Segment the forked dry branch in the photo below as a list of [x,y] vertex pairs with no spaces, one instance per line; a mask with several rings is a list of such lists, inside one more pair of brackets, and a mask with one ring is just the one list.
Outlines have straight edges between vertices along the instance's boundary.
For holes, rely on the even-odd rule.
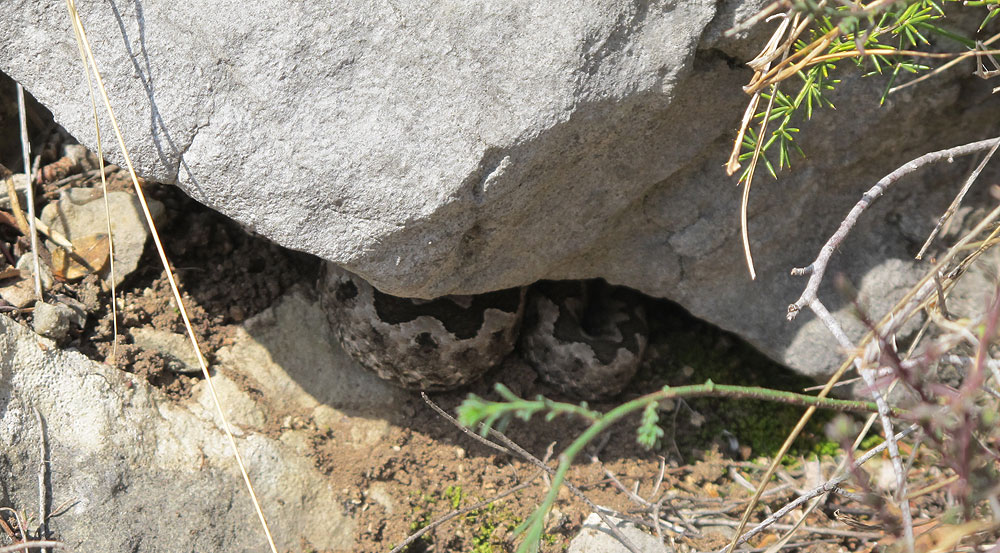
[[[829,493],[837,491],[842,483],[852,477],[853,472],[848,470],[801,495],[797,498],[772,514],[748,531],[737,538],[735,542],[736,546],[743,544],[782,518],[790,512],[810,500]],[[861,467],[876,455],[888,447],[889,442],[886,441],[868,451],[854,462],[851,468]],[[918,429],[918,425],[914,424],[894,436],[895,440],[899,440],[911,434]]]
[[[894,347],[896,332],[921,309],[927,308],[929,300],[942,292],[941,275],[946,276],[947,284],[943,287],[949,289],[969,265],[992,241],[992,235],[969,257],[945,271],[964,246],[982,233],[1000,214],[1000,207],[994,210],[944,255],[936,266],[921,279],[890,313],[886,315],[857,346],[848,337],[842,326],[818,298],[817,293],[825,275],[832,256],[856,224],[862,213],[891,186],[905,176],[930,163],[952,160],[956,157],[994,149],[1000,141],[997,137],[927,154],[908,162],[885,177],[865,193],[821,249],[817,257],[809,266],[792,270],[793,275],[810,277],[800,298],[788,308],[788,319],[793,319],[803,307],[808,307],[826,327],[844,350],[851,355],[844,368],[849,364],[857,369],[877,405],[895,475],[897,488],[895,496],[900,508],[904,537],[908,550],[912,551],[915,541],[909,503],[906,499],[906,477],[895,436],[890,409],[877,378],[880,369],[886,368],[885,361],[888,350],[895,359]],[[842,369],[828,383],[820,395],[825,395],[842,374]],[[748,520],[756,500],[744,512],[744,521]],[[808,410],[803,417],[803,422],[813,414]],[[785,443],[789,445],[797,433],[793,433]],[[760,488],[765,489],[767,477]],[[735,540],[729,550],[735,547]]]
[[[784,130],[790,113],[805,105],[808,118],[814,103],[822,105],[823,80],[830,62],[841,59],[867,57],[875,61],[876,70],[882,71],[876,60],[897,59],[893,76],[905,65],[910,70],[921,69],[911,61],[902,61],[899,56],[934,58],[955,57],[951,64],[962,58],[976,57],[978,75],[986,79],[996,75],[983,66],[983,59],[994,61],[993,53],[977,42],[969,51],[952,54],[923,52],[906,47],[926,41],[919,30],[949,35],[924,21],[944,16],[934,2],[893,3],[884,1],[837,3],[825,1],[798,3],[785,0],[773,2],[748,22],[729,31],[735,33],[784,10],[784,19],[759,57],[748,64],[756,72],[745,90],[752,95],[727,168],[731,175],[739,168],[739,158],[751,157],[751,165],[740,178],[744,186],[741,219],[745,251],[751,278],[755,274],[749,249],[746,218],[749,187],[766,138],[767,123],[777,117],[782,123],[763,149],[780,139],[781,167],[787,165],[787,145],[792,139]],[[793,275],[810,276],[801,297],[787,309],[789,321],[805,306],[823,323],[849,358],[818,395],[824,398],[849,367],[856,368],[878,406],[878,416],[884,431],[896,481],[895,500],[899,503],[906,549],[913,552],[915,541],[906,485],[906,474],[896,440],[890,411],[879,377],[887,373],[901,379],[904,364],[923,365],[938,358],[908,359],[895,353],[896,335],[901,326],[922,310],[932,315],[937,311],[947,321],[946,294],[974,260],[993,243],[995,232],[971,255],[953,267],[947,264],[1000,214],[996,209],[945,254],[944,257],[879,324],[870,324],[870,333],[856,346],[817,295],[831,257],[868,206],[898,180],[927,164],[987,150],[991,150],[968,179],[926,242],[932,242],[1000,144],[1000,137],[920,156],[889,174],[864,194],[809,266],[791,271]],[[743,516],[738,531],[742,531],[780,458],[787,450],[815,409],[809,409],[789,436]],[[793,100],[786,96],[784,116],[771,116],[778,84],[797,73],[803,80],[802,90]],[[794,33],[782,42],[790,19],[815,17],[823,18],[823,25],[804,42]],[[768,105],[761,117],[760,128],[755,135],[746,136],[764,86],[772,86]],[[889,48],[873,39],[888,32],[901,32],[899,46]],[[987,333],[975,341],[981,354],[974,366],[985,366],[985,351],[993,336]],[[895,5],[901,6],[879,19],[873,16]],[[731,552],[737,545],[735,538],[727,550]],[[854,42],[852,50],[841,37]],[[806,67],[822,67],[807,74]],[[983,24],[996,15],[990,12]],[[866,18],[870,26],[861,27]],[[898,88],[885,90],[887,95]],[[750,152],[740,153],[749,146]]]

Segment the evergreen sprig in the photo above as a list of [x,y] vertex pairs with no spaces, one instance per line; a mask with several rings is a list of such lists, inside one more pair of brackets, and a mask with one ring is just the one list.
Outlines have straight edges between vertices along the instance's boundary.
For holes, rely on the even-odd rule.
[[[786,54],[788,58],[804,57],[820,46],[824,47],[814,60],[797,72],[798,89],[794,94],[782,91],[781,87],[788,87],[790,80],[784,79],[771,83],[771,91],[760,95],[764,100],[742,137],[739,161],[752,159],[761,139],[759,159],[775,179],[778,171],[790,167],[794,152],[804,157],[804,151],[794,142],[802,121],[811,119],[816,109],[835,106],[829,95],[841,81],[833,76],[841,59],[850,59],[858,67],[867,70],[862,74],[866,77],[881,75],[888,77],[880,100],[883,104],[901,75],[927,71],[931,67],[899,52],[930,47],[933,37],[945,38],[971,49],[976,47],[975,41],[939,25],[945,14],[939,0],[914,0],[880,4],[871,9],[857,3],[840,3],[799,0],[791,3],[793,12],[812,21],[811,26],[796,38]],[[1000,0],[985,0],[981,2],[964,1],[965,6],[986,6],[989,11],[983,21],[981,28],[1000,11]],[[741,183],[749,177],[752,167],[747,167],[740,176]],[[762,126],[765,130],[764,137],[759,137]],[[767,125],[760,125],[767,117]]]

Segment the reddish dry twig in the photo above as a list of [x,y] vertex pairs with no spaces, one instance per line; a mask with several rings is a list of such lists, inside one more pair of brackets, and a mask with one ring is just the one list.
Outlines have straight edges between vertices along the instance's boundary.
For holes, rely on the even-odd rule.
[[30,548],[39,548],[48,547],[66,549],[65,545],[61,542],[48,540],[40,540],[36,541],[31,541],[23,542],[7,546],[0,547],[0,553],[15,553],[21,551],[26,551]]

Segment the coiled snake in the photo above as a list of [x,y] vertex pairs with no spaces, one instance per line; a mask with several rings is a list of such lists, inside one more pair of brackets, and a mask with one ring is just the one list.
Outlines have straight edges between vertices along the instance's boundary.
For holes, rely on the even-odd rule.
[[431,300],[400,298],[384,294],[359,277],[328,263],[319,283],[320,302],[344,350],[366,368],[403,387],[430,391],[454,389],[477,379],[515,351],[537,371],[541,379],[567,395],[583,399],[596,399],[621,393],[638,368],[648,340],[648,328],[644,307],[635,292],[600,281],[539,282],[533,285],[472,296],[447,296]]

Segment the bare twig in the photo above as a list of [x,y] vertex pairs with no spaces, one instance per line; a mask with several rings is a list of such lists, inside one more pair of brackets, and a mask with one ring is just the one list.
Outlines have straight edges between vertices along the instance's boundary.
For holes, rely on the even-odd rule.
[[992,148],[1000,137],[975,142],[952,148],[926,154],[912,160],[901,166],[878,181],[876,185],[863,194],[862,198],[852,209],[836,231],[821,249],[820,253],[814,261],[806,267],[793,269],[791,274],[795,276],[810,275],[806,287],[799,299],[788,308],[788,319],[792,320],[802,308],[808,305],[816,299],[819,286],[824,276],[829,262],[833,254],[856,224],[860,216],[874,200],[881,196],[890,186],[903,177],[926,165],[946,160],[952,160],[956,157],[967,155]]
[[77,503],[79,502],[78,498],[71,498],[66,500],[62,503],[54,508],[49,515],[50,520],[59,516],[65,513]]
[[969,176],[962,188],[945,212],[939,219],[935,227],[926,240],[921,249],[916,256],[916,259],[922,259],[924,254],[945,224],[954,215],[971,186],[977,179],[1000,145],[1000,137],[998,137],[990,149],[978,165]]
[[803,527],[808,516],[812,514],[819,505],[822,497],[816,497],[790,529],[787,530],[784,536],[775,543],[766,549],[767,553],[774,553],[784,548],[789,542],[796,532]]
[[[657,479],[651,492],[650,493],[650,501],[657,496],[660,487],[663,481],[666,470],[666,465],[664,456],[660,456],[660,468]],[[1000,379],[998,379],[998,383],[1000,383]]]
[[912,522],[912,516],[906,492],[907,482],[903,469],[897,442],[893,428],[886,401],[878,390],[878,386],[873,375],[874,371],[868,368],[862,368],[860,373],[879,407],[879,417],[884,430],[896,481],[897,496],[899,500],[904,531],[904,539],[908,553],[914,553],[914,538]]
[[[823,484],[814,488],[775,512],[749,531],[740,536],[734,543],[738,545],[745,542],[776,522],[786,514],[806,502],[816,497],[834,491],[843,482],[851,477],[851,471],[847,471],[833,478]],[[888,440],[870,450],[856,460],[852,467],[859,467],[888,447]],[[917,430],[919,426],[915,424],[897,434],[894,438],[898,440]]]
[[665,498],[662,498],[654,504],[652,508],[652,516],[651,518],[655,532],[659,543],[662,545],[664,544],[664,539],[661,527],[660,518],[660,509]]
[[744,476],[740,474],[736,467],[729,467],[729,475],[732,480],[739,485],[753,493],[757,490]]
[[[809,526],[800,526],[801,530],[813,534],[855,538],[863,540],[869,540],[881,538],[883,534]],[[704,526],[721,526],[736,527],[738,522],[730,519],[716,518],[705,518],[697,520],[697,524]],[[621,516],[622,520],[653,528],[654,524],[641,518],[628,516]],[[781,531],[788,531],[795,527],[791,524],[782,524],[774,523],[769,528]],[[676,526],[675,520],[661,518],[659,523],[665,526]],[[738,553],[745,553],[749,551],[765,551],[766,547],[758,549],[740,549]],[[681,531],[672,530],[678,533]],[[692,532],[697,535],[697,532]]]
[[[59,188],[65,185],[70,185],[79,180],[85,180],[91,177],[100,175],[103,176],[119,170],[118,166],[114,164],[108,164],[103,167],[103,170],[100,168],[74,174],[53,182],[48,185],[51,188]],[[99,162],[103,165],[103,158],[98,155]]]
[[753,16],[741,23],[726,31],[724,36],[731,37],[737,33],[752,27],[769,16],[783,6],[790,4],[787,0],[776,0],[757,13]]
[[0,176],[5,179],[11,205],[11,209],[17,226],[19,231],[26,236],[30,233],[30,228],[20,205],[20,201],[11,172],[5,167],[0,164]]
[[[779,82],[795,74],[802,69],[806,67],[829,61],[866,56],[904,56],[921,57],[935,59],[961,59],[996,54],[1000,52],[995,50],[975,50],[953,53],[936,53],[913,50],[899,49],[888,47],[872,48],[862,51],[855,49],[818,55],[839,33],[839,29],[835,28],[825,35],[787,58],[762,76],[756,86],[744,88],[749,92],[759,90],[765,86]],[[788,68],[789,64],[804,53],[808,53],[807,57]]]
[[425,392],[421,392],[421,396],[426,404],[434,410],[437,414],[450,422],[468,436],[473,439],[486,446],[505,454],[511,454],[510,450],[487,439],[474,432],[460,423],[453,417],[441,408],[434,402],[429,397]]
[[49,238],[57,245],[65,249],[72,255],[77,254],[70,240],[60,233],[54,230],[37,218],[33,219],[36,229]]
[[[614,473],[605,468],[604,471],[605,475],[614,483],[616,487],[624,493],[634,502],[640,505],[651,508],[655,506],[654,505],[634,492],[628,489],[619,481]],[[596,456],[591,460],[595,463],[600,463]]]
[[[867,540],[877,539],[883,537],[882,533],[862,532],[821,527],[805,526],[801,526],[800,529],[806,532],[815,534],[848,537],[852,537]],[[721,519],[708,519],[701,522],[707,525],[731,526],[735,527],[737,525],[736,521]],[[775,530],[784,531],[791,530],[796,526],[792,524],[773,524],[769,526]]]
[[2,547],[0,547],[0,553],[15,553],[19,551],[26,551],[30,548],[50,547],[62,549],[66,549],[65,545],[62,542],[49,540],[38,540],[36,541],[29,541]]
[[[901,85],[890,88],[888,93],[891,94],[908,87],[916,84],[932,77],[940,73],[961,62],[965,58],[956,58],[929,72],[913,80],[907,82]],[[982,42],[985,47],[995,42],[1000,39],[1000,33],[999,33]]]
[[37,300],[42,301],[42,290],[38,250],[37,234],[35,232],[35,217],[34,196],[32,182],[34,176],[29,162],[30,154],[30,143],[28,139],[27,121],[23,86],[17,82],[18,109],[21,134],[22,153],[25,173],[27,177],[27,183],[25,191],[28,209],[29,239],[31,244],[34,279],[34,287]]

